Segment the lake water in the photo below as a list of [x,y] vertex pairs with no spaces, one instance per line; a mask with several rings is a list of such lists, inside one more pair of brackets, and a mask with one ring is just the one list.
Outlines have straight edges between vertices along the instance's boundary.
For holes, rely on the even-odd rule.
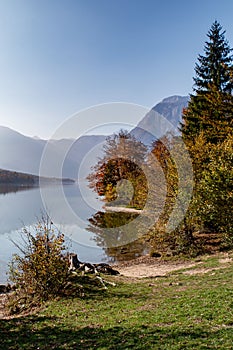
[[[0,187],[0,284],[7,281],[6,272],[13,253],[20,253],[11,240],[20,243],[22,230],[25,226],[27,227],[34,226],[43,213],[47,212],[51,218],[55,226],[64,233],[67,239],[68,250],[77,253],[81,261],[96,262],[112,262],[118,260],[125,260],[146,253],[146,247],[139,243],[134,239],[135,233],[135,227],[124,225],[133,220],[130,214],[114,213],[104,213],[101,209],[104,203],[97,199],[95,194],[89,189],[85,182],[81,186],[73,185],[56,186],[37,188],[32,188]],[[127,227],[124,233],[121,227]]]
[[[16,247],[11,240],[20,242],[20,234],[23,227],[27,226],[34,225],[41,216],[42,212],[46,211],[51,217],[54,223],[67,237],[67,243],[70,251],[77,252],[81,260],[95,262],[104,261],[109,260],[103,248],[98,246],[94,239],[95,234],[87,230],[88,220],[103,204],[97,200],[92,192],[87,190],[83,197],[78,186],[74,185],[68,185],[63,187],[57,186],[47,187],[42,190],[38,188],[25,189],[19,188],[13,188],[1,189],[0,194],[0,283],[5,283],[7,278],[6,273],[8,263],[11,258],[13,253],[18,252]],[[92,208],[89,202],[95,202]],[[67,215],[67,207],[71,209]],[[61,188],[64,194],[61,198]]]

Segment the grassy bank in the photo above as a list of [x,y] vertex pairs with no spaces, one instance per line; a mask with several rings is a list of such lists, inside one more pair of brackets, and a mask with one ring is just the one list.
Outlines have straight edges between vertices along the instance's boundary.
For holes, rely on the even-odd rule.
[[81,298],[72,297],[48,303],[44,309],[32,315],[5,320],[0,320],[0,330],[1,336],[0,349],[125,349],[232,349],[233,339],[233,262],[229,260],[221,265],[217,257],[210,257],[194,268],[175,272],[166,277],[141,279],[133,279],[122,277],[114,277],[117,287],[111,287],[107,290],[94,289],[87,291],[85,296]]

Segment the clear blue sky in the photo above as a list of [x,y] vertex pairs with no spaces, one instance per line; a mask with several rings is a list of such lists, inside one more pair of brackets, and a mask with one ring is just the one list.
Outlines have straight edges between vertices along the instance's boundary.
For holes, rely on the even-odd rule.
[[231,46],[233,46],[233,0],[227,0],[185,0],[72,0],[0,0],[0,125],[8,126],[27,135],[36,135],[46,138],[68,117],[81,109],[97,104],[116,101],[129,102],[151,107],[165,97],[176,94],[186,95],[192,92],[194,68],[198,53],[202,53],[207,31],[216,18],[226,31],[226,36]]

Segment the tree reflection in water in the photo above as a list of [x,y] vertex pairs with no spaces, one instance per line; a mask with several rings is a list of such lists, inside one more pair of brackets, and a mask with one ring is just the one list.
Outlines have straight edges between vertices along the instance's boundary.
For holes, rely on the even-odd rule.
[[140,225],[130,225],[130,222],[134,221],[138,216],[139,214],[135,213],[115,212],[107,212],[97,211],[89,220],[89,224],[87,228],[88,231],[95,233],[95,237],[93,238],[98,246],[102,247],[112,262],[129,260],[145,254],[148,250],[148,246],[146,242],[145,237],[142,237],[142,232],[144,232],[145,227],[140,227]]
[[26,191],[31,189],[38,188],[38,185],[27,185],[9,184],[0,184],[0,195],[5,195],[9,193],[15,193],[21,191]]

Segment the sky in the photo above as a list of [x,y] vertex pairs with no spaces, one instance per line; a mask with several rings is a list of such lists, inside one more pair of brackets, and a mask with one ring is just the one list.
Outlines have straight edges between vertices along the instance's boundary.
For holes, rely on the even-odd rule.
[[[185,0],[68,0],[0,0],[0,124],[14,129],[26,135],[47,138],[51,137],[58,126],[77,112],[95,105],[112,102],[124,102],[141,105],[150,108],[166,97],[173,95],[187,95],[192,92],[194,69],[198,54],[202,54],[207,32],[214,20],[218,20],[226,31],[226,37],[233,48],[233,0],[227,0]],[[139,121],[136,115],[135,124]]]

